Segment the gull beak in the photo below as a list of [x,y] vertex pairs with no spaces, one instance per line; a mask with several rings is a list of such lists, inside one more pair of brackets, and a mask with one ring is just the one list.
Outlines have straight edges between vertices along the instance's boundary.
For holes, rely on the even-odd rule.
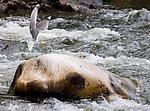
[[40,8],[40,4],[38,4],[35,6],[39,9]]
[[50,16],[46,18],[48,19],[46,20],[51,20],[51,16]]

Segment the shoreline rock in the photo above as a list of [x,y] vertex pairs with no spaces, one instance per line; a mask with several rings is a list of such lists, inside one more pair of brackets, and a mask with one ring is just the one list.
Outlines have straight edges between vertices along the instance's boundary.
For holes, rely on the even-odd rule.
[[97,7],[102,5],[102,0],[33,0],[32,2],[27,0],[14,0],[6,1],[8,0],[3,0],[1,1],[0,2],[0,13],[6,13],[10,11],[26,10],[30,10],[34,8],[36,4],[40,4],[41,6],[41,10],[46,11],[47,11],[47,12],[51,10],[60,11],[85,11],[91,8],[97,8]]
[[51,11],[70,11],[70,12],[74,11],[78,11],[85,12],[89,10],[90,9],[100,9],[100,8],[102,4],[103,3],[107,5],[111,5],[114,6],[119,9],[129,8],[138,9],[146,8],[146,9],[150,10],[150,1],[148,0],[33,0],[32,2],[28,0],[9,0],[11,1],[5,0],[1,0],[0,3],[0,14],[5,13],[7,13],[11,11],[17,11],[22,10],[20,11],[28,10],[32,10],[35,6],[36,4],[40,4],[42,6],[41,10],[46,12]]

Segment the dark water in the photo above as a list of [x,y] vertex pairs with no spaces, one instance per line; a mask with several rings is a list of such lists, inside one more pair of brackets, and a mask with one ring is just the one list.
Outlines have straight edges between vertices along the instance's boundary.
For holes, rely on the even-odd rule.
[[[39,21],[49,15],[53,16],[48,29],[48,30],[43,31],[38,35],[39,43],[33,46],[32,52],[29,52],[28,46],[28,42],[31,38],[29,31],[29,15],[21,16],[9,16],[5,18],[0,18],[0,87],[0,108],[3,110],[21,111],[23,110],[27,111],[56,110],[64,110],[71,111],[69,110],[93,111],[97,110],[108,111],[117,110],[115,111],[124,110],[132,110],[139,111],[142,109],[146,111],[150,109],[150,51],[150,11],[144,8],[140,10],[128,9],[117,10],[106,8],[99,10],[93,10],[89,13],[73,13],[61,12],[44,14],[40,14]],[[128,77],[137,81],[138,85],[137,90],[137,96],[140,97],[135,99],[138,101],[124,99],[116,97],[111,98],[110,102],[105,101],[97,101],[85,100],[87,99],[71,102],[65,101],[61,101],[54,98],[48,98],[38,103],[32,102],[27,99],[13,96],[6,95],[12,81],[17,67],[20,63],[31,58],[44,54],[52,52],[61,53],[79,57],[97,65],[97,66],[123,77]]]

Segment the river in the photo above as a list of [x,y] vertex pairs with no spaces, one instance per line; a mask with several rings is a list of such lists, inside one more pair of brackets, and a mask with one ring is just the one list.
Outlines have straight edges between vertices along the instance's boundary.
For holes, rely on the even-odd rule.
[[[129,8],[117,10],[107,6],[99,10],[90,10],[92,11],[87,13],[65,12],[60,12],[40,13],[38,22],[47,16],[51,15],[52,19],[50,22],[48,29],[41,32],[38,37],[38,42],[33,48],[31,53],[28,48],[28,44],[31,39],[31,36],[29,30],[29,25],[30,15],[26,14],[22,16],[12,15],[7,15],[7,17],[1,17],[0,20],[0,88],[0,110],[5,111],[113,111],[142,111],[150,111],[150,11],[144,8],[139,10],[129,9]],[[115,74],[123,77],[127,77],[137,81],[138,84],[137,91],[135,100],[124,99],[114,96],[111,97],[110,101],[102,100],[104,101],[94,101],[87,99],[78,100],[72,101],[65,101],[59,100],[55,98],[47,98],[41,101],[35,102],[31,101],[26,98],[17,97],[8,95],[7,92],[15,74],[16,69],[20,63],[31,58],[48,53],[60,53],[69,55],[79,57]]]

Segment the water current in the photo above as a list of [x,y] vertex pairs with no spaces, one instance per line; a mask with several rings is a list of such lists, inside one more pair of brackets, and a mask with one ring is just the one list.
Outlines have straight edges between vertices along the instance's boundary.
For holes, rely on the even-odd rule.
[[[29,25],[30,15],[19,16],[9,15],[6,17],[1,17],[0,20],[0,110],[13,111],[81,111],[142,111],[150,111],[150,11],[144,8],[140,10],[129,9],[125,9],[119,10],[107,8],[103,8],[99,10],[92,10],[87,13],[61,12],[52,12],[45,14],[40,14],[38,21],[50,15],[53,17],[49,24],[49,28],[41,32],[38,37],[38,42],[34,46],[31,53],[28,48],[28,44],[31,39],[31,36],[29,30]],[[72,101],[62,101],[55,98],[47,98],[41,101],[37,102],[32,102],[27,99],[14,96],[7,95],[7,92],[13,79],[16,69],[20,63],[31,58],[41,55],[51,53],[53,52],[56,53],[61,53],[73,56],[79,57],[115,74],[120,76],[127,77],[137,81],[138,85],[137,90],[137,96],[136,100],[132,100],[124,99],[114,96],[112,96],[110,101],[102,100],[104,101],[94,101],[87,99],[78,100]]]

